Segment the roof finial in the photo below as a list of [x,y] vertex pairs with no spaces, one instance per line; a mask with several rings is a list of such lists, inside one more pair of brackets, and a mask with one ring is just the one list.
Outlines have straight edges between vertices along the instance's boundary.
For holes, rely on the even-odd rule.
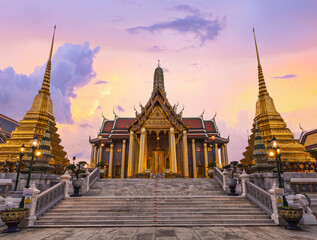
[[55,24],[54,29],[52,40],[50,52],[49,59],[50,62],[52,58],[52,56],[53,49],[55,34],[56,26]]
[[255,33],[254,27],[253,29],[254,38],[255,44],[257,57],[258,67],[258,72],[259,88],[259,96],[263,95],[267,95],[268,93],[266,88],[266,84],[265,83],[263,74],[262,69],[260,62],[259,54],[258,49]]
[[253,27],[253,31],[255,44],[257,57],[258,65],[260,65],[260,61],[258,49],[257,44],[255,32],[255,30]]
[[158,67],[160,67],[160,60],[158,60]]
[[45,94],[50,94],[50,83],[51,67],[51,63],[53,47],[55,35],[56,26],[55,24],[54,29],[53,36],[51,46],[49,58],[47,63],[44,77],[41,89],[40,88],[39,92],[47,93]]

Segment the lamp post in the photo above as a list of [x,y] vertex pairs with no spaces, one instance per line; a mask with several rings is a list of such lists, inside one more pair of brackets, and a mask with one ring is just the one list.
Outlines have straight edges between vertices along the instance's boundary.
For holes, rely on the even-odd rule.
[[[269,151],[269,156],[271,157],[275,157],[276,163],[277,172],[278,176],[278,180],[279,188],[284,188],[284,181],[282,176],[283,170],[282,172],[281,157],[281,150],[275,137],[274,135],[271,142],[271,147],[272,147]],[[283,206],[288,206],[288,204],[285,196],[283,193]]]
[[25,148],[24,144],[22,144],[22,146],[18,149],[20,150],[19,159],[19,164],[18,166],[16,179],[14,191],[18,190],[17,189],[18,184],[19,180],[20,170],[22,162],[22,157],[24,156]]
[[[31,177],[32,168],[34,157],[39,157],[41,154],[42,153],[38,150],[37,149],[39,145],[40,142],[38,138],[38,137],[37,133],[36,136],[31,140],[31,144],[32,154],[29,169],[28,173],[27,182],[25,186],[25,188],[29,188],[30,187],[30,183]],[[25,197],[23,196],[20,203],[19,207],[22,208],[24,208],[24,203]]]

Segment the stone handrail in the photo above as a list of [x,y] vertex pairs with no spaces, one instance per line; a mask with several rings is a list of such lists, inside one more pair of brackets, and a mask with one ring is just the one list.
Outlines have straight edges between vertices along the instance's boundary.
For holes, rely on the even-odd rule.
[[260,208],[264,211],[269,215],[271,216],[273,212],[273,210],[271,198],[271,194],[247,180],[245,182],[245,196],[254,203]]
[[99,179],[100,168],[95,168],[90,174],[88,177],[89,189],[95,182],[96,180],[97,182],[98,177]]
[[223,173],[218,169],[220,168],[215,167],[214,170],[214,175],[216,180],[222,185],[223,185]]
[[35,215],[36,217],[40,216],[53,206],[57,204],[58,202],[64,198],[65,192],[65,185],[66,185],[65,181],[62,181],[54,186],[39,194],[36,201]]

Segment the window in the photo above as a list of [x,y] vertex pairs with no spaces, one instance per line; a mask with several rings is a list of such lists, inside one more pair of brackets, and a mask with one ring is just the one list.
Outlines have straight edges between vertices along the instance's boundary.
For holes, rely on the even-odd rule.
[[122,152],[122,148],[120,147],[121,148],[117,148],[117,152]]
[[199,152],[200,152],[200,148],[198,147],[196,147],[196,151]]
[[211,152],[213,150],[211,149],[213,148],[209,147],[208,146],[207,151]]
[[106,152],[110,152],[110,148],[106,148]]

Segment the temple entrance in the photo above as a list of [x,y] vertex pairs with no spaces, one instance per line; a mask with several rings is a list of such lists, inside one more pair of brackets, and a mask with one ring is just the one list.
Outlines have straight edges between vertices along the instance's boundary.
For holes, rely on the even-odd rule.
[[156,147],[152,152],[152,156],[150,161],[150,165],[151,173],[163,173],[165,170],[165,165],[166,167],[165,160],[165,151],[161,149],[161,147],[159,141],[159,137],[157,137],[157,143]]

